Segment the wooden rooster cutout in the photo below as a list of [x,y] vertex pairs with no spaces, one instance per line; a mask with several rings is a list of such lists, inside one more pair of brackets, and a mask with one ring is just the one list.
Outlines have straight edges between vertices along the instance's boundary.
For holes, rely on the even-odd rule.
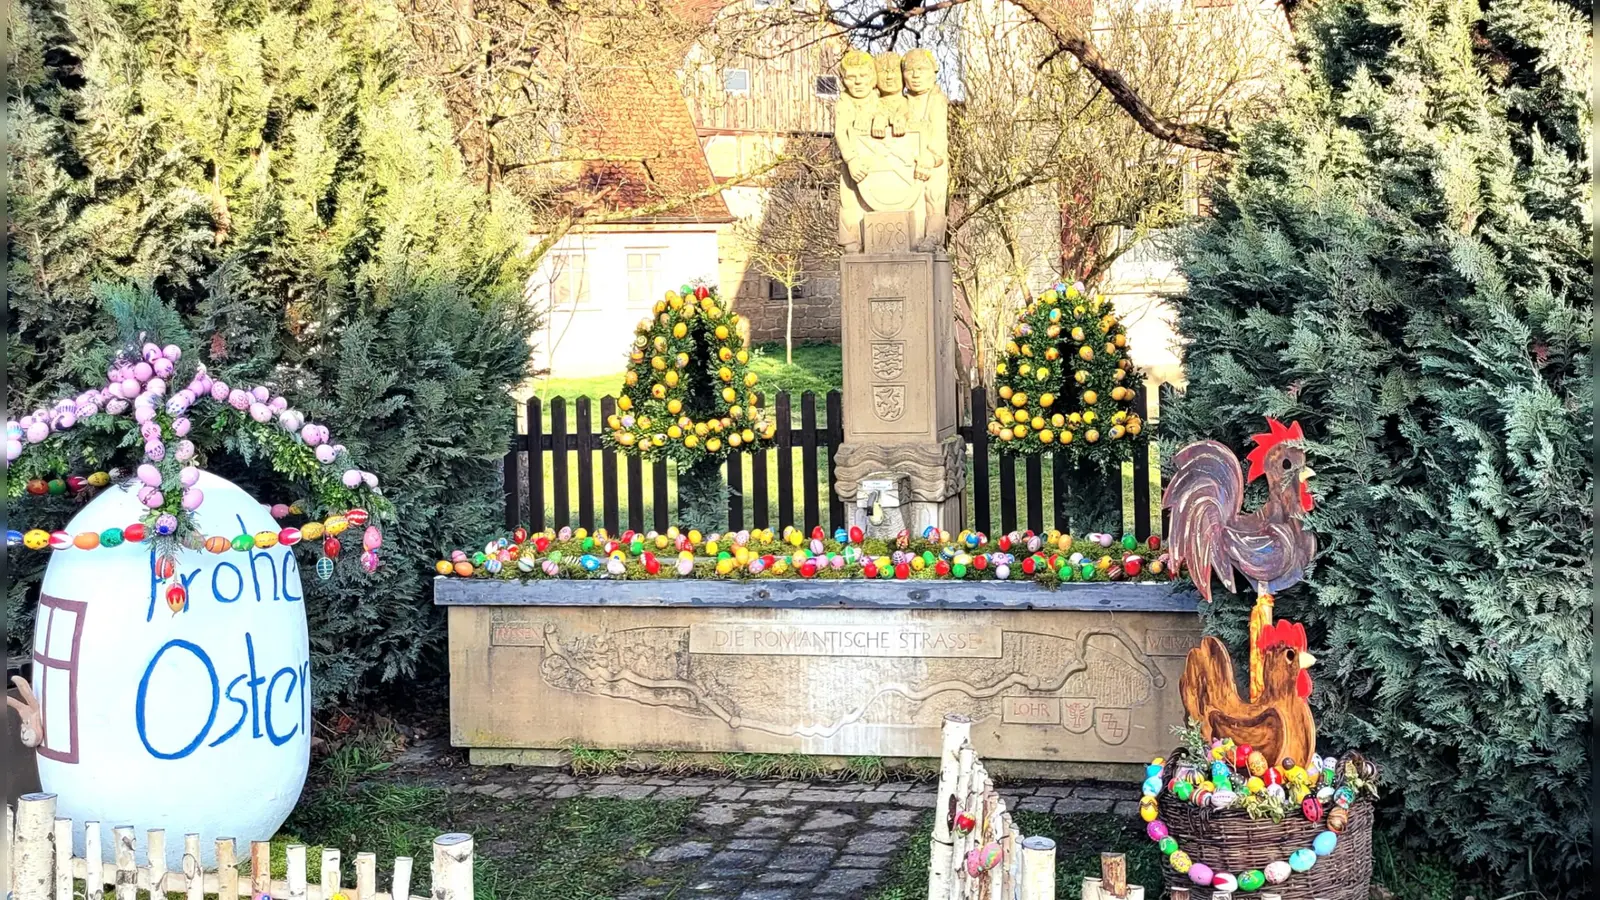
[[1302,625],[1282,621],[1261,630],[1260,641],[1265,683],[1260,697],[1247,702],[1238,696],[1231,660],[1224,644],[1213,636],[1204,637],[1200,646],[1190,652],[1178,686],[1187,713],[1197,724],[1205,741],[1229,737],[1237,744],[1247,744],[1262,752],[1271,765],[1305,765],[1315,747],[1315,722],[1307,702],[1312,687],[1306,670],[1315,660],[1306,651],[1306,636]]
[[1252,436],[1256,447],[1249,454],[1249,479],[1266,478],[1269,498],[1256,513],[1242,512],[1246,479],[1238,459],[1228,447],[1216,441],[1201,441],[1183,448],[1173,458],[1161,506],[1171,511],[1167,532],[1174,578],[1185,565],[1201,597],[1210,602],[1212,573],[1231,591],[1235,589],[1235,571],[1243,574],[1258,593],[1249,621],[1250,644],[1249,691],[1252,702],[1260,699],[1265,686],[1260,634],[1273,620],[1273,593],[1299,582],[1316,550],[1315,536],[1302,528],[1301,519],[1314,505],[1306,483],[1313,473],[1296,443],[1304,438],[1299,423],[1287,425],[1268,417],[1269,432]]

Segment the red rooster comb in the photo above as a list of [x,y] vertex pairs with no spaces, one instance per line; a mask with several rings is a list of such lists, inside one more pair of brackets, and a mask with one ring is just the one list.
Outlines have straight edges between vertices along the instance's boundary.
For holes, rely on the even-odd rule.
[[[1257,646],[1264,650],[1270,650],[1285,647],[1291,648],[1299,654],[1307,654],[1307,638],[1303,625],[1280,619],[1276,624],[1263,627],[1258,637]],[[1296,693],[1302,699],[1309,699],[1312,692],[1312,683],[1309,673],[1302,667],[1308,663],[1303,661],[1296,677]]]
[[1300,424],[1296,422],[1286,426],[1275,418],[1267,417],[1269,429],[1267,433],[1253,435],[1252,440],[1257,446],[1247,455],[1250,465],[1248,480],[1252,481],[1265,475],[1265,460],[1268,453],[1275,446],[1288,440],[1303,440],[1304,436]]
[[1308,648],[1304,625],[1280,619],[1276,625],[1265,625],[1258,636],[1258,646],[1264,649],[1272,649],[1282,645],[1302,652]]

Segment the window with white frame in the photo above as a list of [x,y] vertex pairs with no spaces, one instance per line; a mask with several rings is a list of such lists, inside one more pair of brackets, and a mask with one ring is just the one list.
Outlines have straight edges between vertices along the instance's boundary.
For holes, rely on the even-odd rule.
[[818,75],[815,80],[815,93],[820,97],[826,99],[838,99],[841,90],[839,78],[836,74]]
[[750,70],[741,68],[724,70],[724,87],[726,92],[732,94],[748,94],[750,90]]
[[570,309],[588,305],[590,300],[590,289],[587,268],[587,255],[581,251],[551,254],[551,307],[557,309]]
[[649,307],[665,292],[662,283],[662,248],[629,248],[626,252],[628,302],[632,307]]

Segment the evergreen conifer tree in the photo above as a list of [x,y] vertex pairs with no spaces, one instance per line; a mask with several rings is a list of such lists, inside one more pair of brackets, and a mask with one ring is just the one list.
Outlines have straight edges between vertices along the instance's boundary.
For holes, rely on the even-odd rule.
[[[162,0],[134,5],[97,0],[25,0],[13,10],[15,76],[7,100],[16,137],[11,163],[9,406],[21,410],[94,372],[104,357],[87,351],[116,341],[116,326],[96,298],[97,284],[139,283],[177,310],[199,343],[200,360],[220,379],[278,384],[312,418],[337,424],[345,443],[380,477],[398,518],[384,533],[390,561],[372,576],[306,584],[318,693],[340,695],[414,671],[444,643],[425,570],[399,561],[432,558],[446,545],[490,527],[500,518],[500,463],[515,415],[504,392],[525,377],[532,323],[523,300],[525,217],[518,203],[469,182],[441,100],[427,85],[407,75],[401,14],[392,4],[317,0]],[[272,486],[219,462],[218,472],[265,498]],[[38,578],[38,570],[15,580],[7,598],[15,613]]]
[[719,530],[727,515],[727,489],[720,466],[729,453],[757,449],[775,435],[777,425],[758,404],[756,374],[748,371],[749,355],[740,332],[740,318],[723,307],[713,287],[686,285],[678,291],[669,291],[653,308],[652,317],[639,322],[617,413],[608,418],[604,441],[622,452],[648,460],[671,459],[678,463],[679,525],[709,533]]
[[[1591,281],[1587,8],[1552,0],[1330,0],[1295,9],[1300,68],[1291,74],[1282,112],[1241,135],[1242,153],[1213,193],[1214,215],[1194,229],[1182,254],[1188,292],[1176,299],[1188,392],[1166,415],[1170,448],[1203,436],[1241,447],[1266,414],[1305,426],[1318,506],[1307,520],[1324,546],[1304,588],[1279,597],[1279,614],[1311,625],[1319,672],[1315,702],[1326,751],[1358,747],[1382,764],[1388,803],[1379,822],[1460,861],[1498,872],[1497,895],[1536,889],[1549,898],[1587,891],[1590,703],[1592,502]],[[1221,598],[1214,626],[1239,641],[1248,598]]]

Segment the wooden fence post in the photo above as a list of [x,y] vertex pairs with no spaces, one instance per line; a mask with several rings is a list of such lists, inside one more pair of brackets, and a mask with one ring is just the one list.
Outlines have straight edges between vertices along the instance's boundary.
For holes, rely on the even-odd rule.
[[251,890],[253,894],[271,893],[271,846],[269,841],[254,841],[251,845]]
[[12,855],[14,848],[14,809],[7,803],[4,813],[4,820],[0,824],[0,841],[4,842],[0,849],[0,887],[10,892],[14,886],[12,879]]
[[19,797],[16,818],[15,857],[13,879],[15,900],[50,900],[54,886],[52,832],[55,818],[56,794],[30,793]]
[[411,900],[410,886],[413,864],[412,857],[397,857],[394,861],[394,866],[390,892],[392,900]]
[[[964,743],[960,749],[959,754],[956,794],[959,809],[971,813],[976,819],[981,812],[972,801],[976,758],[975,752],[969,743]],[[980,820],[976,828],[959,837],[955,845],[952,862],[952,886],[958,889],[953,893],[965,900],[969,896],[966,887],[969,879],[965,878],[965,855],[974,847],[985,826]]]
[[205,871],[202,861],[200,835],[196,833],[185,834],[184,845],[183,872],[187,880],[186,900],[205,900]]
[[322,852],[319,880],[319,897],[323,900],[328,900],[336,893],[341,892],[341,859],[340,850],[333,848],[324,848]]
[[1056,896],[1055,885],[1055,867],[1056,843],[1047,837],[1037,836],[1025,837],[1022,842],[1023,856],[1021,900],[1052,900]]
[[115,892],[116,900],[137,900],[137,884],[138,874],[136,862],[136,839],[133,826],[122,826],[113,828],[115,871]]
[[307,848],[303,845],[289,845],[286,849],[286,875],[288,900],[306,900],[308,892],[307,857]]
[[102,842],[99,822],[90,821],[85,823],[86,896],[86,900],[103,900],[105,883]]
[[167,864],[164,829],[148,829],[146,835],[147,857],[150,871],[149,876],[150,891],[154,895],[164,894],[166,890]]
[[217,862],[218,886],[217,894],[220,900],[233,900],[239,896],[239,873],[237,867],[236,843],[234,838],[219,838],[214,842]]
[[1111,897],[1117,900],[1125,900],[1128,891],[1126,858],[1124,854],[1116,853],[1101,853],[1102,890]]
[[949,894],[953,852],[952,817],[959,763],[960,749],[969,739],[972,720],[964,715],[952,713],[945,716],[943,722],[939,785],[936,800],[929,872],[928,892],[930,900],[944,900]]
[[73,824],[71,819],[57,817],[54,822],[54,848],[55,900],[73,900]]
[[355,867],[357,900],[374,900],[377,892],[376,885],[376,854],[369,852],[361,852],[356,855]]
[[473,840],[470,835],[458,833],[442,835],[435,839],[433,846],[432,877],[432,900],[473,900]]

